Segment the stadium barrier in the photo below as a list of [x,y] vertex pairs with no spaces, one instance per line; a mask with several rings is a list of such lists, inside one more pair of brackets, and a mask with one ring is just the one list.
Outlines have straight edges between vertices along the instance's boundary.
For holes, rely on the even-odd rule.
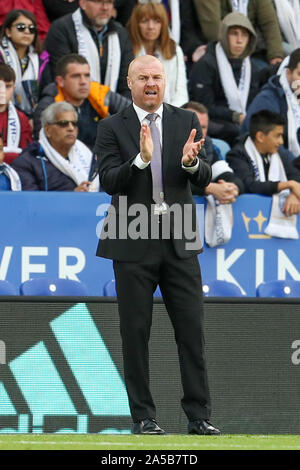
[[[105,193],[68,193],[28,192],[2,192],[2,197],[0,225],[1,231],[0,260],[0,279],[6,279],[11,282],[18,288],[22,282],[35,277],[68,278],[82,281],[89,287],[89,295],[96,296],[103,295],[103,288],[106,282],[113,278],[112,264],[110,260],[96,258],[95,253],[102,224],[111,198]],[[231,239],[228,243],[212,248],[205,246],[204,253],[199,256],[204,281],[219,279],[233,282],[240,286],[244,294],[251,297],[256,295],[256,288],[261,282],[289,278],[300,280],[300,257],[299,240],[271,238],[264,233],[269,217],[272,198],[253,195],[241,195],[233,206],[234,225]],[[198,208],[203,208],[203,198],[195,197]],[[200,217],[200,229],[203,237],[203,218]],[[300,220],[298,216],[298,232],[300,228]],[[205,211],[199,210],[200,215]]]
[[[126,434],[130,432],[131,422],[123,375],[117,304],[112,298],[102,298],[2,297],[0,301],[0,433],[113,433]],[[205,298],[206,349],[213,411],[212,422],[225,433],[252,434],[300,434],[299,405],[300,373],[300,305],[298,299]],[[157,406],[157,417],[160,424],[169,433],[186,433],[187,421],[180,405],[182,395],[177,354],[173,331],[162,300],[158,298],[154,302],[153,324],[150,345],[151,389]]]

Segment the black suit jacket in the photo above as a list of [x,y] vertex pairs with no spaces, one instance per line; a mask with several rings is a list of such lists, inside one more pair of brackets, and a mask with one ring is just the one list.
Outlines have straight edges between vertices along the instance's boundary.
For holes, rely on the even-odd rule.
[[[152,194],[152,178],[150,166],[142,170],[131,164],[141,149],[139,144],[141,124],[132,105],[120,113],[99,122],[95,151],[98,157],[100,182],[101,186],[107,193],[112,195],[112,204],[108,213],[96,255],[120,261],[139,261],[147,250],[148,240],[141,238],[135,240],[128,238],[121,239],[118,235],[119,224],[128,226],[137,216],[128,216],[126,208],[118,196],[127,196],[127,208],[136,203],[143,204],[151,214]],[[164,104],[162,124],[163,131],[162,142],[162,156],[163,178],[165,200],[169,207],[175,205],[192,221],[192,231],[197,231],[196,210],[190,187],[190,181],[199,186],[204,187],[209,184],[211,177],[211,169],[201,151],[199,155],[199,168],[193,175],[181,168],[182,151],[192,129],[197,128],[196,141],[202,137],[201,127],[195,113],[169,105]],[[202,251],[202,247],[198,245],[195,249],[187,249],[186,243],[191,242],[190,234],[186,234],[182,225],[182,236],[176,238],[174,223],[175,218],[170,215],[171,236],[176,254],[180,258],[188,258]],[[116,217],[117,225],[116,235],[113,230],[107,235],[107,222],[114,222]]]

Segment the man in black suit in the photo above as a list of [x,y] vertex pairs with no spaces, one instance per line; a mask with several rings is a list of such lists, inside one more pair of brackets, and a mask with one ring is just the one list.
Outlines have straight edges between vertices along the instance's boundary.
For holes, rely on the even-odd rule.
[[[145,55],[137,58],[130,64],[128,75],[128,85],[131,91],[133,104],[120,113],[99,122],[95,151],[99,160],[99,174],[102,188],[113,197],[103,228],[97,252],[98,256],[113,259],[120,318],[120,324],[123,348],[124,372],[131,413],[134,422],[133,434],[165,434],[155,420],[155,408],[149,387],[148,343],[151,325],[153,298],[153,293],[159,284],[166,307],[174,328],[180,362],[183,390],[182,406],[189,421],[188,432],[196,434],[221,434],[209,421],[210,401],[204,351],[202,289],[201,274],[197,256],[202,250],[196,223],[196,208],[191,194],[190,181],[204,188],[211,180],[211,168],[200,155],[202,143],[200,126],[195,113],[164,104],[165,75],[162,63],[154,57]],[[159,172],[163,180],[156,179]],[[162,169],[157,171],[160,161]]]

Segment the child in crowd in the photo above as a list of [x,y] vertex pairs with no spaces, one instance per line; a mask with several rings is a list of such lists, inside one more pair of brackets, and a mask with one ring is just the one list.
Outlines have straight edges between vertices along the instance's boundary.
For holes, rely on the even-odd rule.
[[12,102],[15,86],[15,72],[9,65],[0,63],[0,133],[2,130],[4,149],[4,161],[9,164],[10,164],[27,145],[32,142],[32,133],[29,121],[25,114],[16,108]]
[[11,190],[16,191],[21,191],[21,184],[20,179],[16,171],[7,164],[3,162],[4,158],[4,154],[3,137],[1,132],[0,135],[0,191],[7,191]]

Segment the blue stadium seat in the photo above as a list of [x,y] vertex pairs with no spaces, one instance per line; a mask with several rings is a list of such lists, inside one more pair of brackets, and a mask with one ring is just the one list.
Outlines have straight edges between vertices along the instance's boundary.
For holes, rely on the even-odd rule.
[[215,146],[220,150],[221,157],[225,160],[226,159],[226,155],[230,149],[231,149],[229,144],[225,141],[221,139],[216,138],[212,138],[212,141]]
[[227,281],[219,280],[210,280],[212,281],[207,281],[203,283],[203,295],[206,297],[242,297],[243,294],[240,288],[235,284]]
[[[116,295],[115,281],[114,279],[109,281],[104,285],[103,292],[103,296],[106,296],[115,297]],[[155,297],[161,297],[162,295],[159,287],[158,285],[153,295]]]
[[56,279],[42,278],[37,278],[28,280],[22,283],[20,287],[20,294],[30,296],[88,296],[88,290],[84,283],[75,280],[54,278]]
[[275,280],[263,283],[262,283],[257,287],[256,292],[256,297],[271,297],[284,298],[282,297],[289,298],[295,298],[300,297],[300,281],[292,280]]
[[13,284],[6,280],[0,280],[0,295],[18,295],[18,293],[17,289]]
[[105,284],[103,288],[103,296],[116,297],[116,294],[115,281],[116,280],[112,279]]
[[161,291],[159,286],[158,285],[153,295],[155,297],[162,297]]

